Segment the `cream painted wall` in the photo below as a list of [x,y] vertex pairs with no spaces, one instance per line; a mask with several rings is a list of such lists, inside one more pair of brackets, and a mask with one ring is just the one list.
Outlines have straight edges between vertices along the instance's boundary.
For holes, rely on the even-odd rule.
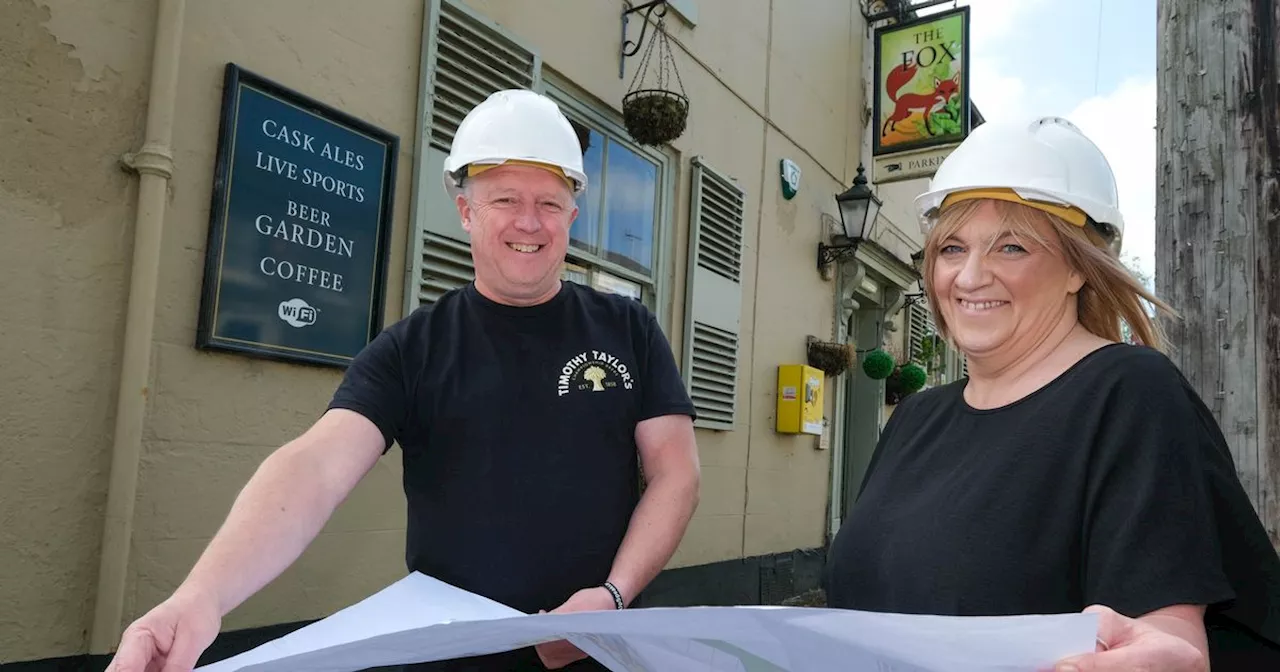
[[[816,267],[817,246],[824,226],[823,213],[835,215],[833,195],[841,190],[838,180],[826,175],[798,147],[774,130],[768,134],[766,167],[773,168],[785,157],[796,161],[802,170],[801,188],[793,200],[784,199],[776,176],[761,193],[761,222],[758,247],[764,257],[758,267],[754,345],[752,367],[751,425],[748,446],[747,519],[745,538],[745,555],[755,555],[823,545],[831,451],[819,450],[817,437],[776,433],[777,367],[781,364],[798,364],[806,362],[806,335],[829,340],[834,334],[833,286],[821,278]],[[830,416],[834,391],[824,394]],[[842,380],[827,377],[826,389]]]
[[116,397],[115,392],[135,214],[136,180],[116,163],[122,154],[137,149],[144,115],[155,3],[147,0],[100,3],[87,0],[6,1],[0,30],[0,227],[5,235],[0,260],[4,275],[0,297],[0,357],[5,374],[0,385],[0,591],[0,662],[81,650],[91,616]]
[[877,195],[883,202],[881,209],[881,221],[878,225],[879,230],[874,235],[877,241],[896,252],[905,259],[909,259],[909,254],[920,248],[923,243],[923,237],[915,211],[913,202],[915,197],[927,190],[929,182],[927,177],[875,185]]
[[[224,65],[230,61],[400,135],[401,143],[386,301],[388,322],[399,319],[411,178],[422,10],[420,0],[383,0],[376,11],[342,0],[308,1],[304,15],[293,2],[238,0],[224,3],[187,2],[174,142],[175,170],[161,261],[153,366],[153,401],[148,411],[126,605],[126,619],[136,617],[168,595],[177,586],[222,521],[236,494],[265,455],[306,429],[322,412],[342,374],[338,370],[262,361],[235,355],[194,350],[220,109]],[[404,510],[398,450],[378,463],[295,566],[223,620],[225,629],[321,617],[403,576]]]

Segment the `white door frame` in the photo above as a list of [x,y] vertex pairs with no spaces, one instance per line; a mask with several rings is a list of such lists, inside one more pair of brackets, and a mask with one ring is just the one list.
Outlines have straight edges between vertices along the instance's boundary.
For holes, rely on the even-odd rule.
[[[866,246],[871,249],[860,247],[854,258],[839,265],[836,277],[836,295],[834,303],[834,338],[839,342],[846,342],[857,336],[848,332],[855,313],[878,307],[878,327],[874,343],[857,343],[858,350],[881,346],[886,334],[884,323],[902,308],[905,301],[905,292],[914,279],[900,268],[907,266],[899,260],[886,258],[889,254],[875,246]],[[838,531],[843,519],[842,503],[846,466],[846,434],[848,430],[847,393],[848,376],[861,374],[857,368],[851,368],[840,377],[829,381],[834,389],[830,441],[831,456],[829,485],[827,533],[829,542]],[[883,404],[875,408],[874,419],[878,428],[883,422]]]

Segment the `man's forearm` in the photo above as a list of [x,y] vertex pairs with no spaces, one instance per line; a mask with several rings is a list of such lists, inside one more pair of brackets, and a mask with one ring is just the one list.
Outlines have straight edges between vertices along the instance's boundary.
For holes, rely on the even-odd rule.
[[316,536],[339,502],[327,486],[321,467],[305,455],[287,446],[266,459],[237,497],[223,525],[178,590],[194,591],[217,600],[220,615],[225,615],[276,577],[295,561]]
[[698,476],[696,471],[665,474],[649,482],[632,516],[629,527],[613,564],[609,579],[622,593],[624,601],[629,604],[657,575],[667,564],[685,533],[698,501]]

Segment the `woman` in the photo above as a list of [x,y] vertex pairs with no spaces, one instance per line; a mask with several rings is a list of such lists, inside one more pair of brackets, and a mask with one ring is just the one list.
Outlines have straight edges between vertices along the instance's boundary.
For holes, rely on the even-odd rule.
[[[1131,669],[1187,670],[1222,669],[1280,669],[1280,561],[1237,479],[1224,438],[1205,406],[1164,353],[1159,327],[1143,309],[1143,300],[1168,312],[1117,260],[1123,229],[1114,177],[1103,155],[1076,127],[1061,118],[1043,118],[1028,124],[983,124],[947,158],[917,205],[926,228],[924,283],[939,331],[967,356],[969,378],[912,395],[901,403],[885,426],[856,505],[832,544],[825,586],[832,607],[877,611],[961,615],[1066,613],[1088,609],[1101,612],[1098,652],[1058,664],[1060,670]],[[1126,325],[1139,345],[1126,344],[1121,325]]]

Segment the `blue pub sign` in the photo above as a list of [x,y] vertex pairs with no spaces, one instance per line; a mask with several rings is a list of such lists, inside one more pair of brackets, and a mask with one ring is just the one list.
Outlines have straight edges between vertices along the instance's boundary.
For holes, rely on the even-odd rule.
[[398,137],[230,63],[226,67],[197,347],[235,351],[255,356],[340,366],[347,365],[382,328],[387,253],[394,199]]

